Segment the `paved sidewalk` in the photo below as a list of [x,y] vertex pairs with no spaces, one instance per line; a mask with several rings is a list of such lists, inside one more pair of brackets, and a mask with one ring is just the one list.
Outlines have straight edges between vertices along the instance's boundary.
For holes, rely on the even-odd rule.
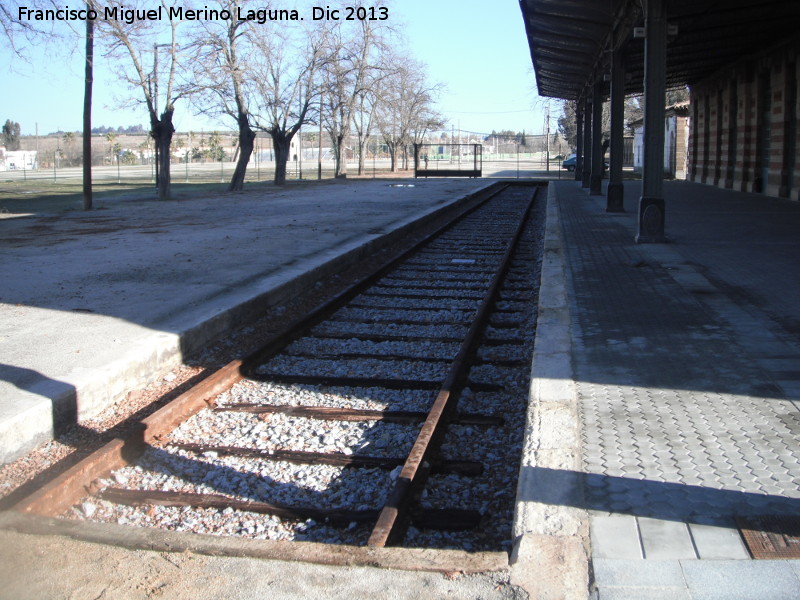
[[555,193],[560,211],[566,256],[573,337],[573,368],[583,442],[583,507],[590,511],[593,569],[599,599],[800,599],[800,561],[751,561],[732,518],[740,515],[800,515],[800,274],[800,204],[684,182],[668,182],[665,187],[668,245],[635,245],[634,240],[640,183],[626,184],[626,214],[605,213],[605,197],[592,197],[575,182],[555,182]]

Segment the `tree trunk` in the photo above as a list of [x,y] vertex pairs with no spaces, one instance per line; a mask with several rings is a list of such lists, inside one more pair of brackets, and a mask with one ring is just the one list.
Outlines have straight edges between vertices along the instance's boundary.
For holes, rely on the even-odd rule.
[[294,134],[290,134],[282,131],[270,131],[272,137],[275,156],[275,170],[274,185],[282,185],[286,184],[287,164],[289,157],[291,142]]
[[[93,61],[94,21],[86,18],[86,53],[85,76],[85,86],[83,120],[83,208],[90,211],[93,205],[92,196],[91,139],[91,122],[93,79]],[[91,4],[87,2],[87,8],[91,8]]]
[[390,158],[390,167],[392,173],[397,172],[398,168],[397,167],[397,145],[393,142],[387,142],[387,147],[389,152]]
[[158,195],[158,200],[165,200],[169,198],[171,193],[171,175],[170,171],[171,157],[171,142],[175,129],[172,122],[174,109],[169,107],[161,116],[161,120],[151,119],[151,130],[150,134],[153,139],[156,148],[158,175],[157,183]]
[[345,137],[342,133],[336,136],[335,151],[336,155],[335,157],[336,161],[335,178],[347,178],[347,163],[346,156]]
[[360,176],[364,174],[365,168],[365,153],[364,151],[367,144],[366,138],[362,136],[358,136],[358,175]]
[[254,141],[256,137],[256,133],[250,128],[246,113],[245,115],[240,114],[239,119],[239,147],[240,151],[235,170],[229,185],[226,191],[242,191],[248,164],[254,148]]

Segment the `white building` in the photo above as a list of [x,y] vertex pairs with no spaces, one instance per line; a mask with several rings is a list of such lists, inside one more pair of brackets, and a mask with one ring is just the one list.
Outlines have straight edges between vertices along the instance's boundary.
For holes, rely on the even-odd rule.
[[37,157],[37,152],[25,150],[15,151],[7,151],[4,147],[0,147],[0,171],[19,170],[33,170],[38,168]]
[[[665,115],[664,170],[665,176],[677,179],[687,179],[687,160],[690,123],[688,118],[689,108],[689,103],[681,103],[666,108]],[[632,124],[634,130],[633,165],[635,171],[641,172],[643,167],[643,149],[644,131],[643,120],[640,119]]]

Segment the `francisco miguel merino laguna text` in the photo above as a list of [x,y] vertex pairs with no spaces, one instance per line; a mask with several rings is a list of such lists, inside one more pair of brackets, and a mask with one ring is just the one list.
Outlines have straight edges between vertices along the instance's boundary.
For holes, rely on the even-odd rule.
[[[185,20],[189,21],[212,20],[232,20],[235,14],[236,20],[249,20],[263,24],[269,21],[295,21],[304,20],[297,10],[273,9],[251,9],[243,10],[238,6],[235,12],[224,9],[189,9],[173,6],[167,7],[161,6],[151,9],[130,9],[123,7],[105,7],[100,11],[93,9],[71,9],[67,5],[62,9],[30,9],[26,7],[18,7],[18,19],[30,21],[74,21],[97,20],[102,12],[102,20],[116,20],[131,24],[137,21],[161,21],[165,16],[169,20]],[[387,20],[389,15],[388,7],[345,7],[340,10],[314,6],[312,10],[312,20]]]

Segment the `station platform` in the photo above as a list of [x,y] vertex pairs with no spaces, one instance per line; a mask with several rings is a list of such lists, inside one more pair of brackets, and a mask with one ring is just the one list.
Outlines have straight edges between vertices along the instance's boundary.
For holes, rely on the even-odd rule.
[[0,464],[9,462],[49,438],[65,424],[93,417],[127,393],[179,365],[183,358],[265,307],[284,300],[309,282],[358,259],[389,235],[491,183],[485,180],[373,180],[324,182],[172,202],[116,201],[88,213],[80,211],[0,220],[0,459]]
[[[800,548],[800,539],[774,535],[782,528],[799,536],[800,506],[800,203],[686,182],[665,182],[667,244],[634,244],[641,183],[625,183],[625,213],[606,213],[606,196],[592,196],[575,181],[551,184],[550,201],[556,203],[564,265],[564,286],[569,324],[558,322],[570,345],[539,355],[546,360],[569,355],[569,364],[534,359],[534,384],[541,387],[540,410],[555,396],[542,380],[568,378],[567,394],[561,387],[561,403],[571,408],[578,444],[560,447],[571,469],[541,462],[531,468],[547,471],[537,479],[557,483],[548,490],[531,490],[529,500],[551,506],[562,504],[588,518],[594,593],[597,599],[701,600],[724,599],[776,600],[800,597],[800,561],[786,559]],[[749,549],[759,544],[779,550],[752,561]],[[753,531],[754,543],[743,543],[742,530]],[[548,327],[546,305],[539,321]]]
[[[667,244],[635,244],[639,182],[625,183],[625,213],[606,213],[604,196],[592,196],[575,181],[551,181],[528,424],[518,494],[518,513],[509,579],[448,576],[361,568],[340,568],[243,558],[130,551],[62,538],[0,530],[0,547],[10,589],[28,591],[17,597],[68,597],[78,589],[95,598],[109,590],[124,598],[145,598],[144,583],[173,597],[294,598],[321,595],[332,598],[552,598],[604,600],[770,600],[800,598],[800,561],[783,558],[752,560],[735,518],[800,515],[800,204],[685,182],[665,182]],[[81,326],[89,320],[129,352],[129,330],[147,341],[162,335],[176,362],[196,320],[180,326],[187,311],[214,317],[240,286],[250,291],[275,286],[276,278],[313,266],[490,183],[482,180],[432,180],[410,188],[389,188],[387,182],[332,184],[324,196],[300,189],[268,200],[244,197],[222,207],[215,198],[182,204],[180,220],[167,206],[112,207],[91,217],[109,220],[80,224],[85,215],[18,220],[0,242],[0,248],[19,261],[14,281],[28,291],[17,301],[1,292],[0,345],[4,352],[24,324],[32,339],[43,339],[62,328],[72,332],[62,349],[82,349]],[[28,373],[76,388],[76,378],[56,377],[44,359]],[[193,296],[153,295],[158,285],[178,278]],[[120,571],[114,586],[92,575],[95,569]],[[95,264],[88,256],[116,255],[120,263]],[[3,260],[0,278],[15,273]],[[107,230],[79,237],[80,228]],[[40,413],[52,420],[52,403]],[[25,383],[14,392],[34,393]]]

